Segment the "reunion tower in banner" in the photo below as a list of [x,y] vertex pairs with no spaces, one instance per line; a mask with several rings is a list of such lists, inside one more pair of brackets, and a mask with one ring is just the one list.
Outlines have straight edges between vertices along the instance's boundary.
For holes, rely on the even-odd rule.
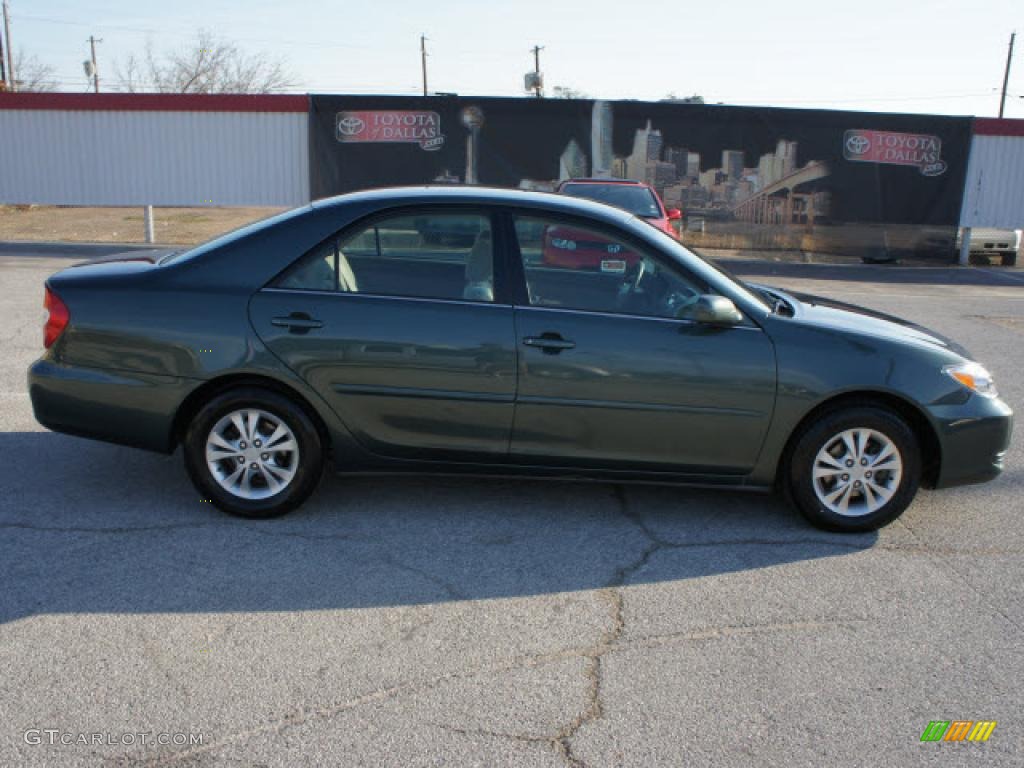
[[598,100],[593,103],[592,111],[591,144],[592,168],[591,175],[598,178],[611,177],[613,164],[613,114],[611,102]]

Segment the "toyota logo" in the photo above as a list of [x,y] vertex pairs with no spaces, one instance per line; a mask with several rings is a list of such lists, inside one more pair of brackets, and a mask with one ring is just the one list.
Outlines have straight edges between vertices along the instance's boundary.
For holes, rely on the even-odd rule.
[[853,134],[846,139],[845,146],[847,151],[853,155],[861,155],[867,152],[870,147],[870,140],[866,137],[860,134]]
[[365,128],[365,122],[360,118],[353,116],[348,116],[344,117],[340,117],[337,122],[337,129],[340,134],[347,136],[353,136],[362,132]]

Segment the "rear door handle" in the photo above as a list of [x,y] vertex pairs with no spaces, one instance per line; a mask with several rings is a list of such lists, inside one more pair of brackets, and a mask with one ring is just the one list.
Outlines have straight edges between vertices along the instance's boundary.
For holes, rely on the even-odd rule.
[[323,327],[323,323],[311,317],[305,313],[295,312],[285,317],[275,317],[271,319],[271,324],[275,326],[288,328],[291,333],[306,333],[312,329],[318,329]]
[[554,333],[546,333],[539,336],[524,337],[523,342],[524,345],[541,349],[545,354],[556,354],[564,350],[574,349],[576,345],[575,342],[564,339],[558,334]]

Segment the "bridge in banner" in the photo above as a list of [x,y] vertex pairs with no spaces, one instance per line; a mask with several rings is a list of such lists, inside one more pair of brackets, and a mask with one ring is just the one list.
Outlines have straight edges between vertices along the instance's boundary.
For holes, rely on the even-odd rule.
[[[827,177],[829,173],[827,165],[817,161],[813,161],[774,182],[737,204],[733,209],[734,216],[739,220],[760,224],[776,224],[813,223],[816,213],[814,203],[814,183]],[[801,192],[796,191],[801,187],[806,188]]]

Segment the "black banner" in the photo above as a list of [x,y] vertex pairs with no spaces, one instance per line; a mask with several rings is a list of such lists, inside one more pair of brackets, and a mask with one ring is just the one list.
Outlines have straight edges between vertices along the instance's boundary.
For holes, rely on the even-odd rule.
[[880,258],[915,255],[951,261],[960,210],[970,137],[971,118],[836,111],[737,107],[660,102],[439,97],[311,96],[310,145],[311,192],[314,199],[360,189],[404,184],[467,183],[552,191],[561,179],[584,177],[632,178],[652,184],[669,208],[681,209],[680,238],[699,247],[743,251],[779,248]]

